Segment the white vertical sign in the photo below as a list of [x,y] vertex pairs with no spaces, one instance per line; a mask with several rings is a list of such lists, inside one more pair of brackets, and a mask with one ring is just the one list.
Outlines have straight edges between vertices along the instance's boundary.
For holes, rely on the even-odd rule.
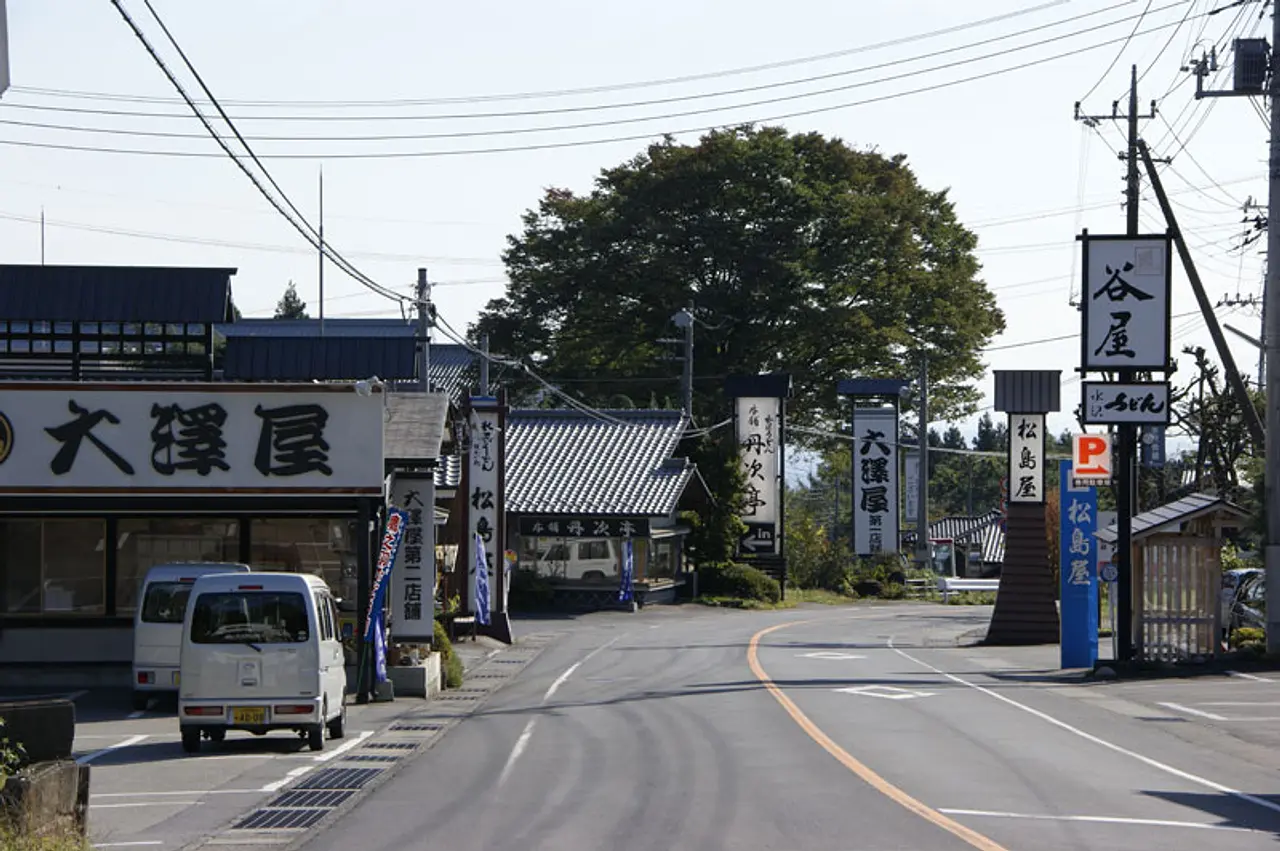
[[1168,370],[1170,338],[1171,240],[1165,236],[1127,237],[1094,237],[1086,235],[1083,241],[1084,262],[1082,366],[1087,371],[1108,371],[1141,369]]
[[7,17],[5,0],[0,0],[0,97],[4,94],[10,83],[9,58],[9,47],[6,21]]
[[502,486],[502,460],[504,439],[501,431],[499,411],[495,408],[478,408],[472,407],[469,421],[469,444],[467,468],[467,528],[466,541],[467,551],[468,589],[469,612],[476,612],[474,596],[476,563],[475,543],[477,534],[484,545],[489,575],[489,611],[494,612],[497,575],[505,549],[501,536]]
[[1045,499],[1044,442],[1045,414],[1009,414],[1009,502],[1043,503]]
[[920,481],[919,477],[920,461],[920,453],[916,451],[907,451],[904,455],[904,523],[913,524],[917,522],[919,511],[919,493]]
[[391,499],[392,506],[404,510],[407,518],[392,574],[391,597],[391,626],[393,639],[403,641],[428,640],[433,636],[434,620],[434,594],[436,579],[434,507],[435,497],[434,475],[428,473],[424,475],[400,474],[394,481]]
[[899,542],[898,517],[898,491],[899,481],[897,443],[898,434],[897,411],[892,408],[855,408],[853,415],[854,439],[852,457],[854,540],[856,553],[861,556],[897,551]]
[[744,510],[741,518],[745,523],[776,526],[779,518],[779,425],[782,400],[775,398],[760,398],[737,398],[737,435],[743,473],[746,481]]

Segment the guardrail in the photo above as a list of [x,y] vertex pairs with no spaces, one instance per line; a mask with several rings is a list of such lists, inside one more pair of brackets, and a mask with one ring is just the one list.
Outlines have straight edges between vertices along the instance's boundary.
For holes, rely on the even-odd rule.
[[943,603],[947,602],[951,594],[963,592],[978,591],[985,591],[998,592],[1000,580],[996,578],[985,579],[967,578],[941,577],[938,581],[938,589],[942,595]]

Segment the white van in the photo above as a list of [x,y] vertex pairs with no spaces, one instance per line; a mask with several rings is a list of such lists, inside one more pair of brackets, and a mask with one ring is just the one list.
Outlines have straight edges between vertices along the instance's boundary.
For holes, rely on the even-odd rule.
[[569,580],[600,580],[618,577],[621,562],[618,542],[613,539],[558,539],[538,538],[537,543],[537,562],[548,575]]
[[197,578],[208,574],[250,571],[249,565],[234,563],[193,562],[156,565],[147,572],[138,598],[140,602],[135,612],[133,664],[133,708],[140,711],[146,709],[151,697],[166,694],[177,695],[179,679],[179,659],[182,640],[182,624],[190,592]]
[[305,737],[312,751],[323,750],[326,727],[331,738],[342,738],[345,732],[345,666],[335,602],[324,580],[311,574],[252,572],[203,576],[195,583],[184,620],[178,714],[183,749],[188,753],[198,751],[202,737],[221,742],[229,729],[245,730],[259,736],[273,729],[291,729]]

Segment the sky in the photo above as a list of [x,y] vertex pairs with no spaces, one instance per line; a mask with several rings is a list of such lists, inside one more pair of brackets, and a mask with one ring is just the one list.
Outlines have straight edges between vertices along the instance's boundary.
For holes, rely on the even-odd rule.
[[[1079,290],[1079,232],[1123,233],[1124,122],[1074,120],[1076,102],[1087,116],[1124,112],[1131,65],[1137,65],[1143,116],[1141,132],[1156,156],[1173,158],[1161,172],[1211,301],[1261,299],[1264,239],[1242,250],[1246,201],[1266,202],[1267,123],[1260,98],[1197,99],[1186,63],[1217,48],[1219,71],[1205,82],[1210,90],[1230,87],[1232,39],[1270,34],[1261,3],[1226,0],[1026,0],[851,2],[847,0],[651,0],[643,5],[566,0],[527,4],[222,0],[218,4],[152,0],[153,7],[290,200],[314,224],[323,170],[326,241],[379,284],[408,295],[420,266],[428,268],[438,313],[460,332],[505,287],[500,252],[521,218],[549,186],[587,192],[601,170],[628,160],[665,131],[692,143],[704,129],[752,121],[819,133],[905,157],[925,187],[948,190],[961,222],[978,233],[982,274],[1006,315],[1007,329],[983,356],[990,369],[1062,369],[1064,412],[1050,416],[1051,431],[1074,430],[1080,318],[1068,300]],[[50,264],[234,266],[234,299],[247,316],[269,316],[289,280],[316,314],[319,278],[316,251],[271,207],[191,113],[110,0],[8,0],[12,88],[0,98],[0,263],[42,262]],[[325,277],[325,316],[396,316],[400,308],[329,265]],[[1174,275],[1173,347],[1213,345],[1181,268]],[[199,88],[142,0],[120,1],[189,92]],[[1261,327],[1256,306],[1218,307],[1219,318],[1256,337]],[[1145,180],[1140,214],[1144,232],[1163,232],[1166,223]],[[1247,376],[1257,372],[1257,349],[1228,332],[1232,353]],[[980,384],[988,411],[994,384],[989,373]],[[1184,356],[1175,384],[1189,380],[1192,360]],[[977,415],[957,424],[970,434]]]

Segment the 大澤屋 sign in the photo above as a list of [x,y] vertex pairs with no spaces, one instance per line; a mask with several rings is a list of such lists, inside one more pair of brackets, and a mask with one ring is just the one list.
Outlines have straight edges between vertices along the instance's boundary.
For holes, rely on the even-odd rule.
[[52,383],[0,385],[0,494],[70,493],[150,495],[199,493],[330,494],[381,493],[383,485],[383,401],[380,395],[360,396],[349,386],[304,385],[168,384],[102,385]]

